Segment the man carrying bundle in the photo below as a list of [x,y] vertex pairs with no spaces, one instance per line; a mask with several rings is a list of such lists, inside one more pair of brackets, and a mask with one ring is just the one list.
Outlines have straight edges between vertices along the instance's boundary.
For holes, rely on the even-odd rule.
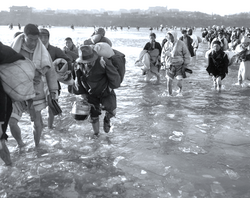
[[[104,110],[106,111],[104,119],[103,129],[107,134],[110,130],[110,120],[116,113],[116,109],[117,105],[116,96],[114,89],[118,88],[122,81],[122,77],[119,72],[116,66],[112,64],[112,60],[109,58],[102,57],[97,54],[89,45],[82,45],[79,49],[79,58],[74,66],[74,74],[73,74],[75,81],[74,85],[76,90],[75,94],[82,94],[86,101],[91,104],[90,117],[90,121],[92,125],[94,131],[94,135],[98,136],[99,132],[99,115],[101,115],[101,111]],[[125,58],[123,58],[124,64],[125,66]]]

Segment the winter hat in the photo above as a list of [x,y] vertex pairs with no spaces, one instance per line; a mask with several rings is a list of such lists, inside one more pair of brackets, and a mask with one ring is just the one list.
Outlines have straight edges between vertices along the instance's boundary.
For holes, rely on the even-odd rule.
[[156,34],[154,33],[150,33],[150,36],[154,36],[152,37],[156,38]]
[[221,46],[221,42],[217,40],[213,42],[213,45],[216,44],[220,46]]
[[39,33],[40,37],[42,35],[47,35],[49,38],[50,34],[49,31],[46,29],[43,28],[39,29],[39,31],[40,35]]
[[102,28],[98,28],[95,32],[95,34],[99,34],[103,36],[105,36],[105,30]]
[[94,61],[98,58],[98,56],[97,52],[92,49],[89,45],[82,45],[79,49],[78,51],[79,55],[79,59],[77,60],[83,63],[88,63]]

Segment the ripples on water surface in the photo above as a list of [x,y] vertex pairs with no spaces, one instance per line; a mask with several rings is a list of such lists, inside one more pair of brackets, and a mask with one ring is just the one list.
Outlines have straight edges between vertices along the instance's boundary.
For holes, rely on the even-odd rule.
[[[229,74],[223,81],[223,90],[221,94],[211,90],[212,82],[205,70],[206,64],[204,54],[207,49],[207,44],[201,44],[197,54],[197,60],[196,65],[191,67],[194,73],[184,80],[184,90],[183,97],[167,97],[166,84],[164,74],[160,85],[154,85],[143,81],[140,68],[134,66],[135,61],[147,41],[150,31],[147,29],[124,31],[107,31],[106,35],[113,43],[114,48],[126,54],[127,64],[126,63],[127,72],[122,86],[116,90],[118,102],[117,115],[112,121],[112,128],[109,134],[101,133],[101,137],[97,139],[91,139],[93,133],[91,124],[86,121],[82,122],[75,121],[70,115],[71,105],[76,98],[68,93],[64,85],[59,102],[63,110],[63,117],[55,117],[56,130],[44,129],[41,141],[41,147],[37,151],[34,147],[32,131],[28,115],[24,114],[20,124],[23,138],[27,146],[19,150],[15,141],[8,131],[10,137],[8,143],[15,166],[11,167],[0,166],[0,197],[23,198],[31,197],[84,198],[109,198],[114,197],[125,198],[162,198],[169,197],[188,198],[192,197],[233,198],[250,198],[250,169],[249,150],[250,144],[249,137],[250,133],[249,110],[249,88],[240,88],[232,85],[237,81],[237,66],[230,66]],[[76,43],[81,43],[92,34],[93,28],[77,28],[73,31],[67,27],[52,27],[50,31],[50,43],[61,48],[64,44],[64,38],[71,36]],[[17,28],[11,31],[6,26],[2,27],[0,33],[1,42],[9,45]],[[155,31],[159,43],[165,37],[165,32]],[[45,109],[43,112],[45,124],[47,114]],[[201,31],[196,31],[196,35],[201,35]]]

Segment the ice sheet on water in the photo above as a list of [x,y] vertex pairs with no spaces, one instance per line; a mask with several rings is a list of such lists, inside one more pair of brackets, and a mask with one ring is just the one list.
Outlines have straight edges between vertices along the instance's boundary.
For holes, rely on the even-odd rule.
[[211,189],[213,193],[220,194],[225,193],[225,191],[219,182],[215,181],[214,181],[212,185],[211,183]]

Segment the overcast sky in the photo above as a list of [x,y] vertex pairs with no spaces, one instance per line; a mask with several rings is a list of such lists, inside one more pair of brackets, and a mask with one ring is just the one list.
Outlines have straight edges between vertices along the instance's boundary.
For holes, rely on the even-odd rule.
[[103,8],[103,9],[107,10],[132,9],[139,9],[144,10],[150,7],[161,6],[166,7],[170,9],[174,8],[183,11],[198,11],[210,14],[214,14],[225,15],[238,13],[243,12],[250,12],[250,6],[249,0],[238,0],[234,1],[226,0],[168,0],[105,0],[59,0],[61,1],[55,0],[2,0],[1,3],[0,10],[9,10],[9,7],[14,6],[24,6],[33,7],[37,9],[46,9],[51,8],[52,10],[61,9],[79,9],[88,10],[95,9],[99,10]]

